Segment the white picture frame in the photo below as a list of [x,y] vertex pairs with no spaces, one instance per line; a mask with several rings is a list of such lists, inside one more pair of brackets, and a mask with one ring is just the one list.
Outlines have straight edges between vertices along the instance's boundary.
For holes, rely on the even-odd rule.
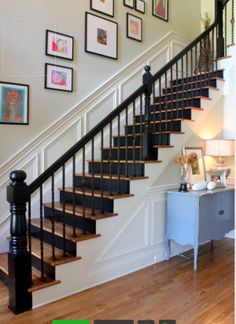
[[190,185],[192,185],[198,182],[205,181],[206,181],[206,176],[205,165],[204,161],[203,148],[201,147],[183,147],[183,153],[184,155],[188,155],[192,153],[196,153],[198,160],[195,166],[190,166],[189,171],[189,177]]

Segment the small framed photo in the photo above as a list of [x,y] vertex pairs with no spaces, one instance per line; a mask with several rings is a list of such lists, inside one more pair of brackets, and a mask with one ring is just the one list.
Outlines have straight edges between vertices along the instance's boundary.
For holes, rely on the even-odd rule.
[[216,183],[216,188],[222,188],[226,187],[226,174],[225,170],[211,170],[207,172],[207,182],[212,181]]
[[165,21],[168,21],[169,11],[169,0],[152,0],[152,12],[153,16],[157,17]]
[[137,41],[142,42],[142,19],[136,16],[132,15],[128,13],[127,14],[127,37]]
[[114,0],[90,0],[90,9],[104,14],[109,16],[114,17]]
[[142,0],[136,0],[135,5],[135,10],[139,12],[144,14],[145,12],[145,2]]
[[45,66],[45,88],[48,89],[58,90],[63,91],[72,92],[73,90],[73,69],[68,67],[50,64],[46,63]]
[[203,151],[202,147],[184,147],[183,149],[183,153],[184,155],[188,155],[192,153],[195,153],[197,156],[197,161],[194,166],[190,166],[190,172],[189,176],[190,184],[191,185],[200,181],[206,181],[206,176],[205,165],[204,160]]
[[69,60],[73,60],[74,52],[74,37],[70,36],[53,31],[49,30],[46,30],[46,55],[52,56]]
[[86,12],[85,27],[85,51],[94,54],[106,57],[117,60],[118,56],[118,24],[110,20]]
[[0,82],[0,124],[8,124],[25,125],[29,125],[29,85],[14,83]]
[[135,6],[135,0],[124,0],[124,6],[126,6],[130,8],[134,8]]

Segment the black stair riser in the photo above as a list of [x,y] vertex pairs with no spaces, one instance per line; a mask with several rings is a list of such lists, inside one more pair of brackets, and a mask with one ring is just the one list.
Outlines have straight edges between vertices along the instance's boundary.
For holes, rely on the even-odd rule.
[[[70,253],[70,254],[75,256],[76,254],[76,243],[72,242],[73,241],[66,240],[65,246],[66,248],[66,252]],[[47,231],[43,230],[43,239],[45,243],[51,244],[52,242],[52,233]],[[59,236],[56,235],[54,236],[55,246],[58,248],[62,250],[63,250],[63,238]],[[39,228],[33,225],[31,225],[31,234],[35,237],[39,239],[41,238],[41,232]]]
[[[144,176],[144,164],[136,163],[135,165],[132,163],[128,163],[127,166],[127,175],[126,172],[126,167],[125,163],[120,163],[120,175],[137,176]],[[100,173],[101,169],[101,164],[100,162],[96,163],[89,162],[89,172],[91,173],[93,168],[95,173]],[[112,174],[114,174],[118,175],[118,163],[113,163],[111,166],[111,170]],[[109,163],[103,163],[103,173],[106,174],[110,172],[110,167]]]
[[155,98],[155,102],[157,103],[161,101],[168,100],[168,101],[185,98],[189,98],[191,99],[193,97],[200,96],[209,97],[209,89],[201,89],[199,90],[195,90],[187,92],[182,92],[176,93],[171,95],[171,94],[160,96],[162,97],[157,97]]
[[[114,193],[112,194],[118,193],[118,183],[119,181],[115,179],[108,179],[94,178],[93,183],[92,185],[92,178],[90,177],[85,177],[85,182],[84,184],[86,188],[90,188],[90,189],[94,188],[96,190],[100,190],[102,185],[103,185],[103,190],[106,191]],[[130,192],[130,182],[127,180],[120,180],[120,193],[129,194]],[[82,186],[83,177],[81,176],[76,176],[75,179],[75,186],[79,188],[83,187]]]
[[177,84],[190,82],[194,82],[195,81],[208,79],[216,77],[223,78],[223,71],[214,71],[216,72],[208,73],[203,73],[200,75],[198,75],[190,77],[182,78],[184,79],[179,78],[178,80],[174,80],[171,82],[170,83],[174,85]]
[[[127,157],[127,160],[142,160],[143,158],[143,149],[133,149],[129,148],[126,153],[126,149],[119,149],[121,150],[116,149],[112,149],[110,153],[110,150],[103,150],[103,151],[102,155],[104,160],[108,160],[110,156],[112,160],[126,160]],[[158,153],[156,149],[155,152],[155,156],[157,160],[157,153]],[[119,159],[118,157],[119,154]]]
[[204,86],[209,86],[217,88],[217,80],[215,79],[211,80],[208,80],[203,82],[201,81],[193,82],[187,84],[175,86],[171,88],[165,89],[163,89],[163,94],[174,92],[185,90],[195,89],[196,88],[200,88]]
[[[181,131],[181,121],[173,121],[171,122],[166,122],[154,124],[151,124],[151,130],[152,132],[167,131]],[[132,126],[128,126],[126,130],[126,134],[131,134],[140,132],[140,125],[138,125],[134,127]],[[142,132],[144,131],[144,127],[142,124]]]
[[2,281],[8,288],[9,283],[8,285],[8,278],[9,278],[7,274],[5,273],[0,269],[0,281]]
[[[96,210],[101,210],[102,208],[102,200],[103,202],[103,210],[109,212],[113,213],[113,200],[109,199],[103,197],[103,201],[101,197],[94,197],[86,195],[79,194],[75,194],[75,204],[80,206],[84,206],[83,205],[90,208],[92,207],[92,200],[94,205],[93,205]],[[63,193],[61,190],[60,195],[60,200],[62,203],[64,198],[66,203],[73,203],[73,193],[67,192]]]
[[169,103],[157,104],[156,105],[151,107],[151,111],[157,111],[165,109],[177,108],[194,107],[201,108],[201,99],[199,98],[195,98],[191,99],[183,100],[168,102]]
[[[160,134],[156,135],[153,135],[152,137],[153,145],[170,145],[170,134]],[[114,140],[114,146],[119,146],[117,145],[124,146],[132,146],[133,144],[133,136],[129,136],[125,137],[115,137]],[[142,146],[142,138],[140,135],[136,135],[138,136],[135,136],[135,145],[138,146]]]
[[[174,119],[178,118],[191,119],[192,115],[192,110],[190,109],[183,109],[185,110],[180,109],[176,111],[171,111],[154,114],[151,114],[151,121],[158,121],[166,119]],[[136,119],[136,123],[143,122],[144,122],[144,116],[136,116],[135,121]]]
[[[54,214],[55,221],[57,221],[63,223],[64,220],[66,224],[71,226],[75,226],[77,228],[83,229],[83,217],[79,216],[74,216],[73,214],[60,212],[61,211],[55,211]],[[89,232],[93,234],[96,234],[96,221],[91,219],[85,218],[85,231]],[[47,207],[45,207],[44,210],[44,214],[46,218],[51,219],[52,215],[52,209]]]
[[[49,264],[45,262],[44,263],[44,274],[45,274],[50,277],[50,278],[55,279],[55,267],[54,267]],[[32,255],[32,266],[34,267],[40,271],[41,271],[41,259],[37,258],[36,256]]]

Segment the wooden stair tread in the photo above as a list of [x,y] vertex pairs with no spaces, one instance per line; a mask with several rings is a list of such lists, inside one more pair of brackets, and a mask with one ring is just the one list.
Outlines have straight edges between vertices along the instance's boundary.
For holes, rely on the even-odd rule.
[[87,162],[98,163],[102,163],[100,162],[107,163],[126,163],[131,164],[135,163],[136,164],[145,164],[162,163],[162,161],[158,160],[146,160],[148,161],[142,160],[134,160],[136,161],[130,160],[119,160],[121,161],[113,160],[112,161],[106,160],[90,160]]
[[203,96],[195,96],[191,98],[181,98],[170,100],[166,100],[158,102],[153,103],[151,106],[157,106],[163,104],[177,102],[182,101],[180,102],[185,101],[190,101],[196,99],[206,100],[208,101],[212,100],[211,98]]
[[[52,260],[52,247],[49,243],[43,242],[44,261],[54,267],[55,266],[63,264],[70,262],[76,261],[81,259],[81,257],[78,257],[69,255],[65,257],[63,255],[63,251],[55,247],[55,260]],[[34,256],[39,259],[41,259],[41,255],[40,251],[41,247],[40,240],[34,237],[31,237],[32,250],[31,253]]]
[[[185,132],[177,131],[161,131],[157,132],[152,132],[152,135],[156,135],[169,134],[173,134],[178,135],[176,134],[183,135],[184,133]],[[134,135],[137,136],[143,135],[143,132],[142,134],[140,133],[135,133],[135,134],[119,135],[113,135],[113,138],[117,138],[122,137],[122,138],[129,137],[133,137]]]
[[[186,89],[182,91],[182,90],[179,91],[169,92],[165,94],[164,93],[160,96],[155,96],[155,99],[157,99],[161,97],[174,95],[177,94],[187,93],[193,91],[197,91],[205,89],[209,89],[217,91],[219,91],[219,89],[215,87],[211,86],[205,86],[203,87],[190,89]],[[174,85],[173,87],[168,88],[170,89],[173,89]],[[191,83],[196,83],[196,81],[194,81]]]
[[[182,108],[171,108],[165,109],[165,108],[158,110],[155,111],[151,111],[151,115],[155,114],[159,114],[169,112],[176,112],[185,110],[189,110],[204,111],[204,108],[192,107],[184,107]],[[140,114],[134,116],[137,117],[144,116],[144,114],[140,115]]]
[[7,276],[8,274],[8,253],[1,253],[0,256],[0,270],[6,274]]
[[[73,236],[73,227],[66,225],[66,239],[75,243],[77,242],[95,238],[101,236],[100,234],[94,234],[87,232],[84,235],[82,230],[78,228],[76,230],[76,237]],[[59,222],[56,221],[54,222],[55,226],[55,235],[56,235],[63,238],[63,224]],[[52,232],[51,228],[51,224],[52,224],[50,219],[44,218],[43,221],[43,229],[48,232],[50,233]],[[40,228],[40,219],[32,219],[32,220],[31,224],[36,227]]]
[[[103,148],[103,150],[112,150],[127,149],[143,149],[143,146],[124,146],[116,147],[118,146],[114,146],[110,148],[108,147]],[[168,145],[159,145],[158,146],[160,149],[161,148],[173,147],[174,146]],[[154,144],[153,147],[156,146],[157,146],[156,144],[155,146]]]
[[226,59],[233,57],[229,55],[227,56],[218,57],[215,61],[218,61]]
[[[101,213],[101,211],[99,210],[94,209],[94,211],[95,215],[92,215],[92,209],[86,207],[85,210],[85,218],[91,219],[92,220],[96,220],[117,216],[117,213],[113,213],[107,212]],[[76,205],[75,208],[75,216],[83,217],[83,207]],[[72,214],[73,214],[73,204],[67,203],[65,203],[65,213]],[[63,203],[57,202],[55,202],[54,205],[54,209],[58,211],[63,212]],[[52,204],[50,203],[45,203],[44,206],[48,208],[52,208]]]
[[[148,179],[148,177],[142,176],[122,176],[124,175],[120,176],[120,180],[125,180],[129,181],[142,180]],[[84,173],[77,173],[74,175],[82,177],[87,177],[91,178],[93,177],[99,179],[102,177],[102,175],[100,174],[92,174],[88,173],[82,174]],[[104,179],[108,179],[117,180],[119,179],[118,175],[112,174],[113,175],[107,174],[103,174],[103,180]]]
[[[209,78],[200,80],[196,80],[192,82],[192,81],[176,84],[174,84],[171,86],[164,88],[161,89],[164,90],[165,90],[173,88],[180,86],[191,84],[191,83],[204,82],[215,80],[225,82],[225,79],[220,77],[213,77]],[[177,80],[172,80],[175,81]],[[180,78],[179,80],[181,80]]]
[[[89,196],[93,196],[96,197],[101,198],[102,196],[101,190],[93,190],[89,188],[85,188],[84,192],[81,188],[75,188],[75,194],[79,194],[83,195],[84,194]],[[103,198],[108,199],[114,200],[119,199],[132,197],[135,195],[131,194],[116,194],[110,195],[109,192],[105,191],[103,191]],[[65,187],[65,192],[68,192],[73,193],[73,188],[71,187],[67,187],[66,189]],[[61,188],[60,190],[62,190]]]
[[[194,122],[194,120],[186,118],[176,118],[172,119],[168,119],[159,121],[155,121],[155,120],[150,121],[150,124],[158,124],[167,122],[180,121],[190,121]],[[129,124],[124,127],[127,127],[136,126],[143,125],[146,123],[144,122],[138,122],[134,124]]]

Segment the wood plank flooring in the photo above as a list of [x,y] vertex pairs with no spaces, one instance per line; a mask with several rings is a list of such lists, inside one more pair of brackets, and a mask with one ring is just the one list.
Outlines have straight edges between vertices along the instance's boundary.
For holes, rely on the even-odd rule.
[[[211,253],[209,243],[200,248],[199,265],[197,273],[193,273],[193,263],[179,256],[172,258],[169,262],[165,261],[78,294],[14,317],[7,307],[7,300],[8,296],[7,289],[0,284],[0,323],[19,323],[26,324],[35,323],[40,324],[51,323],[52,319],[131,319],[135,320],[144,319],[152,319],[158,324],[160,319],[176,319],[178,324],[234,324],[234,240],[225,239],[214,243],[214,249]],[[191,255],[191,251],[185,255]]]

